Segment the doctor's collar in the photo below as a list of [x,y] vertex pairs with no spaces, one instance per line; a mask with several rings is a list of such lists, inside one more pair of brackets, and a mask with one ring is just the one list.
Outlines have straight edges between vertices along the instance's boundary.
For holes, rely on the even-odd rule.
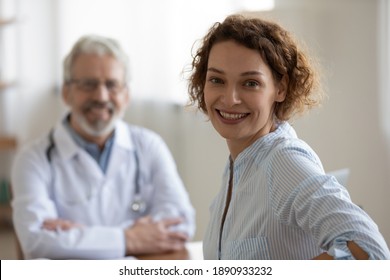
[[111,134],[110,136],[104,144],[104,145],[103,149],[100,149],[98,145],[85,139],[78,133],[76,131],[70,124],[70,115],[69,113],[63,121],[64,126],[78,146],[90,152],[90,151],[94,153],[96,152],[96,149],[100,153],[107,148],[111,146],[115,138],[115,128],[114,130]]

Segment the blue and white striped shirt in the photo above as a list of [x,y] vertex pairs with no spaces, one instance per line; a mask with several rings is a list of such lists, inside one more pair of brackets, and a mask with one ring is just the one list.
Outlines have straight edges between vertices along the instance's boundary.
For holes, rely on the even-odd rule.
[[221,235],[221,247],[219,248],[221,222],[225,206],[228,187],[230,162],[224,172],[222,188],[210,207],[211,218],[204,239],[203,251],[205,259],[310,259],[319,255],[325,251],[337,259],[354,259],[345,242],[352,239],[369,254],[370,259],[390,259],[390,252],[377,226],[365,212],[351,201],[347,191],[334,177],[325,174],[319,158],[309,146],[298,138],[294,130],[286,121],[273,132],[261,138],[241,152],[234,162],[232,196]]

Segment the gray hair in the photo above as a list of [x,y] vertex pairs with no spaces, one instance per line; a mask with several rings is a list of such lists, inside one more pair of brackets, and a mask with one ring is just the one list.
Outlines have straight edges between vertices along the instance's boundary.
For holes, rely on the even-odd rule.
[[75,44],[70,52],[65,58],[63,64],[63,82],[65,83],[69,82],[72,78],[72,73],[71,73],[73,64],[77,56],[81,54],[96,54],[101,56],[104,55],[111,55],[116,59],[123,64],[125,75],[124,79],[125,79],[126,84],[130,79],[129,61],[128,57],[121,47],[117,41],[111,38],[95,35],[88,35],[80,38]]

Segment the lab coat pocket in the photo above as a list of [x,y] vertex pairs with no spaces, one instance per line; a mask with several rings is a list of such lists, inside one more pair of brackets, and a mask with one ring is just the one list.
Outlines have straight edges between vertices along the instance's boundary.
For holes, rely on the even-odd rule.
[[240,240],[236,240],[231,242],[227,244],[223,259],[249,260],[270,259],[270,252],[267,237],[260,236],[260,237],[251,238]]

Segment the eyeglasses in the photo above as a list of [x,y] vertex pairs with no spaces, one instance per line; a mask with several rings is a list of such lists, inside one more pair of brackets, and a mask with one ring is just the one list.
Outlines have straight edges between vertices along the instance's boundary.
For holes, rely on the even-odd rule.
[[87,79],[72,79],[67,83],[70,84],[75,84],[79,90],[90,93],[94,92],[99,88],[101,83],[103,83],[106,88],[110,93],[115,94],[120,93],[123,89],[125,86],[125,84],[120,82],[116,80],[111,80],[101,81],[97,79],[91,79],[85,78]]

